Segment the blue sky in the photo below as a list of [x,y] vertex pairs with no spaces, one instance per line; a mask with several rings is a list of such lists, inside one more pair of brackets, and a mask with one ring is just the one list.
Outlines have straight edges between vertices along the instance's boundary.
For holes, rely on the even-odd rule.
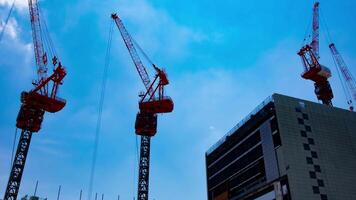
[[[68,72],[59,95],[68,101],[64,110],[54,115],[46,114],[41,132],[34,135],[19,195],[33,193],[36,180],[40,182],[38,194],[55,200],[58,186],[62,184],[62,199],[78,199],[80,189],[87,193],[97,114],[101,80],[111,13],[116,12],[121,16],[130,32],[157,65],[166,68],[171,82],[166,91],[175,101],[175,112],[159,117],[159,133],[152,139],[152,148],[150,197],[159,200],[206,199],[204,152],[270,94],[275,92],[315,101],[312,83],[301,79],[302,66],[296,53],[300,47],[308,24],[311,20],[312,0],[298,1],[273,0],[269,1],[246,1],[234,0],[220,1],[208,0],[202,1],[124,0],[114,1],[70,0],[42,0],[41,5],[58,53]],[[119,193],[122,199],[132,199],[136,194],[137,171],[136,140],[133,127],[137,106],[137,94],[143,87],[117,29],[115,29],[100,139],[94,192],[105,193],[105,199],[114,199]],[[0,87],[2,94],[0,101],[0,196],[2,196],[7,182],[15,123],[20,104],[19,96],[21,91],[31,89],[31,81],[36,77],[27,4],[26,0],[17,0],[16,8],[0,46]],[[352,71],[356,75],[356,12],[356,2],[351,0],[340,1],[326,0],[321,2],[323,16],[327,21],[331,35]],[[324,36],[321,40],[321,62],[333,69],[334,77],[330,80],[336,96],[334,102],[336,106],[346,108],[345,100]],[[3,21],[10,7],[10,0],[0,0],[0,16]]]

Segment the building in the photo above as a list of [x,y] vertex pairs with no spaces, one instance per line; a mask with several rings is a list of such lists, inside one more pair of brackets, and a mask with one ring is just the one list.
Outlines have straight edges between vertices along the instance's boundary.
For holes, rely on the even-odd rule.
[[350,111],[277,94],[274,94],[266,100],[241,122],[234,127],[231,131],[206,152],[206,165],[208,200],[245,200],[253,199],[264,200],[281,199],[304,200],[327,200],[356,199],[356,114]]

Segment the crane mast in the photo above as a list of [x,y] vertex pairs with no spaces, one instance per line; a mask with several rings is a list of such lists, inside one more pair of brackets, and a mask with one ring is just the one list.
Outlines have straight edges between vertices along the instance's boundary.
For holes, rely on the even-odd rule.
[[312,32],[313,37],[311,43],[306,45],[302,47],[298,53],[302,60],[303,68],[304,66],[304,71],[301,76],[305,79],[310,80],[314,82],[314,91],[316,95],[318,100],[322,101],[323,104],[330,106],[332,106],[332,100],[334,96],[333,95],[332,89],[328,80],[332,76],[330,69],[324,66],[319,63],[320,54],[319,56],[319,8],[320,2],[315,2],[313,10],[313,34]]
[[350,111],[353,111],[354,109],[354,105],[353,101],[355,101],[356,103],[356,82],[354,78],[348,68],[344,60],[339,52],[336,48],[335,44],[333,43],[329,45],[329,47],[330,49],[334,60],[336,65],[336,67],[338,67],[341,72],[343,78],[347,85],[350,96],[348,100]]
[[14,159],[5,193],[3,200],[16,200],[20,186],[28,152],[31,142],[32,134],[37,132],[41,129],[41,125],[44,117],[45,112],[55,113],[63,109],[66,103],[66,101],[57,97],[58,89],[66,75],[66,71],[61,62],[57,62],[57,58],[55,55],[52,59],[54,67],[55,68],[51,76],[47,77],[47,57],[42,40],[42,31],[40,21],[40,15],[37,0],[30,0],[28,1],[34,48],[38,79],[34,84],[35,88],[27,92],[22,92],[21,97],[21,107],[16,120],[16,127],[21,129],[21,134]]
[[173,102],[171,98],[164,96],[164,86],[169,84],[166,73],[151,63],[156,73],[153,81],[151,82],[146,69],[143,64],[135,48],[133,39],[125,27],[122,21],[117,14],[112,14],[111,17],[115,22],[119,30],[133,62],[146,89],[145,93],[140,95],[139,107],[139,111],[136,116],[135,129],[136,134],[141,136],[138,183],[137,200],[148,200],[149,190],[149,181],[150,159],[150,147],[151,137],[155,135],[157,131],[157,113],[168,113],[173,111]]

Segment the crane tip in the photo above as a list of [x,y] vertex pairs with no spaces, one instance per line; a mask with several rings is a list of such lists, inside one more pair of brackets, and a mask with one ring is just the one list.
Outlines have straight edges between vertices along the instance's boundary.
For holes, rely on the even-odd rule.
[[117,19],[118,17],[117,13],[112,13],[111,16],[113,19]]

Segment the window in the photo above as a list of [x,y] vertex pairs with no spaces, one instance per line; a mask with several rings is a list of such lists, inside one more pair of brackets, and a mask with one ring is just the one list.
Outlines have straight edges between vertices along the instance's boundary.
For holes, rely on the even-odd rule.
[[319,179],[317,180],[318,184],[319,187],[324,187],[325,185],[324,186],[324,181]]
[[320,165],[314,165],[314,168],[316,172],[321,172],[321,168]]
[[300,107],[296,107],[295,110],[297,112],[301,112],[301,108]]
[[309,172],[310,178],[315,179],[316,179],[316,172],[311,171]]
[[298,118],[298,123],[304,125],[304,120],[300,118]]
[[307,164],[313,164],[313,159],[311,157],[308,157],[306,158]]
[[301,130],[303,131],[300,132],[302,137],[307,137],[307,135],[306,131]]
[[306,131],[311,132],[312,132],[311,127],[307,125],[305,127]]
[[272,133],[277,130],[278,130],[278,126],[277,119],[275,116],[271,121],[270,119],[270,124]]
[[303,119],[308,120],[309,120],[309,118],[308,114],[303,113],[303,115],[302,113]]
[[318,158],[317,152],[313,151],[311,151],[312,158]]
[[308,138],[308,143],[312,145],[314,145],[315,144],[314,139],[310,138]]
[[320,194],[320,190],[319,187],[315,186],[313,186],[313,193],[316,194]]
[[328,200],[327,195],[323,194],[320,195],[321,199],[322,200]]
[[310,147],[310,145],[308,144],[303,144],[304,151],[305,150],[311,150]]
[[274,147],[277,147],[282,145],[281,142],[280,134],[278,131],[277,133],[273,135],[273,139]]

